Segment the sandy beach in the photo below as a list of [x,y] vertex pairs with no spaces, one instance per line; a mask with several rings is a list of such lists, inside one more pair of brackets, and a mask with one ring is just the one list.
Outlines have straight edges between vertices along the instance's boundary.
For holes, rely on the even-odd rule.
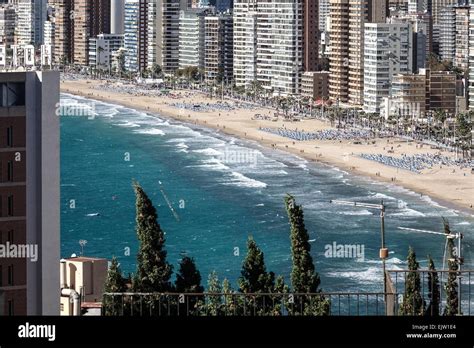
[[[173,104],[182,103],[192,104],[215,103],[218,99],[208,97],[196,91],[173,91],[167,96],[137,96],[104,88],[104,82],[93,80],[61,81],[61,92],[68,93],[116,104],[148,112],[215,129],[240,138],[257,141],[263,145],[296,154],[310,161],[317,161],[328,164],[357,175],[368,176],[376,180],[395,184],[430,197],[442,205],[451,207],[474,214],[474,175],[469,167],[462,169],[458,166],[437,166],[430,169],[425,169],[419,174],[389,166],[373,161],[361,158],[359,154],[382,154],[395,157],[418,154],[434,154],[440,151],[425,145],[421,148],[416,143],[394,138],[377,139],[357,144],[350,140],[335,141],[327,140],[294,141],[288,138],[262,131],[259,127],[296,129],[312,132],[331,128],[330,124],[317,120],[305,120],[298,122],[285,121],[281,118],[276,121],[260,119],[255,119],[254,115],[258,114],[272,116],[275,110],[263,108],[250,109],[244,108],[233,110],[194,111],[174,106]],[[442,152],[443,156],[455,157],[454,153]]]

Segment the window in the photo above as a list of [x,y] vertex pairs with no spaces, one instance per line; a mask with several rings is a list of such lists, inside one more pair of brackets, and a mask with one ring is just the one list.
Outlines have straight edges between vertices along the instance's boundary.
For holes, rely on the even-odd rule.
[[9,196],[8,197],[8,211],[7,215],[9,216],[13,216],[13,196],[11,195]]
[[13,181],[13,162],[11,161],[9,161],[7,167],[7,181]]
[[6,83],[0,83],[0,107],[25,106],[25,83],[15,83],[10,82]]
[[14,278],[13,269],[13,265],[9,265],[11,266],[8,266],[7,285],[11,285],[10,286],[14,285]]
[[7,147],[13,147],[13,128],[14,127],[10,126],[6,129],[7,133]]
[[8,300],[8,314],[9,316],[13,316],[14,314],[14,304],[13,299],[9,299],[11,300]]

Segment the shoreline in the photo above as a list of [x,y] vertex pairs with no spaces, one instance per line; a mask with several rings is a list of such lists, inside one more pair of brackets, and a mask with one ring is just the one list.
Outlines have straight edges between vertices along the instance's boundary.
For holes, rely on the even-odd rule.
[[[161,117],[173,119],[187,124],[217,130],[222,133],[244,140],[254,141],[270,150],[274,149],[298,156],[312,163],[316,162],[336,168],[366,180],[370,179],[381,183],[394,185],[428,197],[441,206],[474,216],[474,176],[465,169],[464,176],[451,180],[444,179],[446,175],[450,175],[453,168],[436,169],[424,170],[428,173],[418,174],[384,165],[380,163],[363,159],[355,154],[354,147],[358,150],[373,149],[374,145],[348,145],[334,141],[323,141],[319,140],[299,142],[259,130],[258,126],[279,126],[281,122],[249,120],[249,115],[257,113],[267,113],[271,109],[257,108],[252,110],[238,109],[232,116],[232,111],[215,111],[199,112],[177,108],[166,104],[180,102],[177,98],[143,96],[135,97],[129,94],[97,89],[103,81],[80,80],[61,82],[61,92],[109,103],[115,104]],[[391,137],[392,146],[402,147],[400,151],[414,150],[412,145]],[[310,126],[331,128],[322,122],[310,120],[304,122],[304,128],[309,123],[314,123]],[[198,94],[200,102],[215,102],[220,99],[210,99]],[[378,139],[375,147],[384,145],[385,140]],[[302,121],[287,128],[301,128]],[[181,102],[194,100],[185,96]],[[186,91],[173,91],[173,93],[186,93]],[[432,190],[438,188],[442,188],[439,193]],[[421,152],[430,152],[428,148]],[[473,190],[471,195],[468,190]]]

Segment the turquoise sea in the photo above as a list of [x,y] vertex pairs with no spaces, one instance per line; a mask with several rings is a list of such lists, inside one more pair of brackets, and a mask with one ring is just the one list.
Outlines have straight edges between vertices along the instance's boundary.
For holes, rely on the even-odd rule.
[[[474,217],[440,205],[429,198],[394,185],[381,184],[365,178],[354,176],[329,166],[309,162],[296,156],[262,147],[255,143],[237,139],[220,133],[118,106],[63,94],[61,98],[63,104],[72,104],[94,112],[94,118],[70,114],[61,116],[61,253],[64,258],[81,252],[80,239],[87,240],[84,255],[108,258],[117,256],[125,273],[134,272],[136,264],[135,205],[132,180],[138,181],[150,196],[158,210],[159,222],[166,233],[167,258],[176,268],[182,253],[194,257],[204,282],[211,271],[216,270],[221,278],[228,277],[235,286],[246,251],[247,236],[252,235],[264,252],[268,269],[289,279],[291,268],[289,227],[284,205],[285,193],[291,193],[304,208],[306,225],[311,238],[312,254],[321,277],[323,289],[327,291],[378,291],[382,289],[382,267],[378,257],[380,242],[380,220],[378,211],[334,205],[329,202],[334,199],[379,203],[382,198],[387,205],[386,224],[386,242],[390,252],[387,269],[404,269],[408,246],[414,247],[421,265],[426,266],[426,255],[432,254],[437,265],[441,269],[445,237],[399,230],[403,227],[442,231],[442,216],[448,218],[454,230],[465,234],[463,249],[467,268],[473,268],[474,244],[473,237]],[[364,259],[326,257],[327,245],[364,245]]]

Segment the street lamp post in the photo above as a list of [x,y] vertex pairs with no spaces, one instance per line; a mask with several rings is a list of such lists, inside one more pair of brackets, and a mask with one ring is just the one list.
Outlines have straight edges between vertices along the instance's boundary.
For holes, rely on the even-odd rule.
[[383,278],[383,282],[384,294],[386,294],[386,260],[388,257],[388,248],[385,247],[385,228],[384,224],[385,210],[385,205],[382,199],[380,204],[373,204],[369,203],[357,202],[338,200],[331,200],[330,203],[341,205],[358,207],[362,208],[375,209],[380,210],[381,236],[381,247],[379,251],[379,256],[382,260]]

